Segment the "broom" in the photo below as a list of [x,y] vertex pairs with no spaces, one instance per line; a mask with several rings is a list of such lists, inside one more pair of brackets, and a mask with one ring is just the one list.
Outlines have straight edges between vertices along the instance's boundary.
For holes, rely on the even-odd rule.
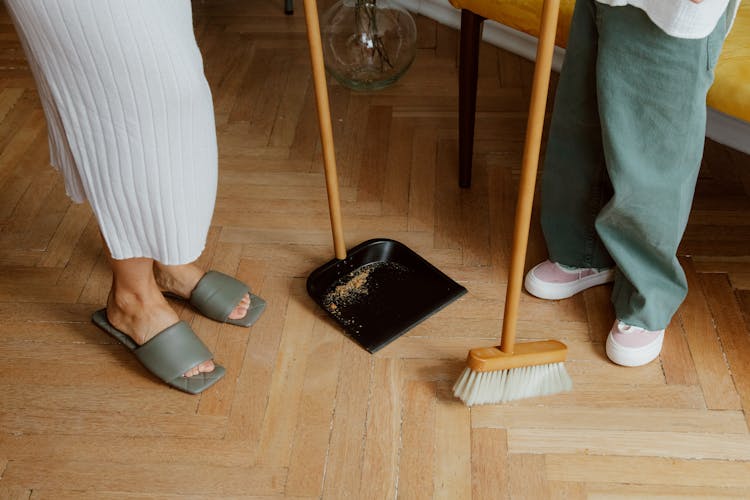
[[572,383],[563,365],[567,355],[567,346],[555,340],[515,343],[516,327],[535,186],[552,59],[559,6],[559,0],[545,0],[543,5],[538,48],[532,86],[531,98],[515,217],[510,269],[500,346],[470,349],[467,361],[467,366],[453,387],[453,393],[467,405],[500,403],[511,400],[557,393],[571,389]]

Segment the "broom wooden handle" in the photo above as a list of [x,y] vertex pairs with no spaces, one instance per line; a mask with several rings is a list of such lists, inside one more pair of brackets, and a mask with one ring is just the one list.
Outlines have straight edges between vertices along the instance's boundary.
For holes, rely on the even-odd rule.
[[529,115],[526,133],[515,218],[512,245],[510,271],[505,306],[500,350],[511,355],[514,349],[519,305],[522,286],[532,208],[537,174],[548,91],[559,7],[560,0],[544,0],[541,19],[539,41],[537,49],[535,68],[533,77]]
[[319,20],[316,0],[304,0],[304,8],[317,108],[318,117],[322,146],[326,185],[335,256],[342,260],[346,258],[346,249],[343,236],[341,213],[334,145],[323,55]]

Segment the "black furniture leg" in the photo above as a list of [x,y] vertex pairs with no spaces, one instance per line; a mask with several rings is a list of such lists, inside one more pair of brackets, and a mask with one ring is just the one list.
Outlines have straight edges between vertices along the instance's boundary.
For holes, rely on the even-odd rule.
[[479,53],[479,46],[482,24],[485,18],[463,8],[461,15],[459,64],[459,187],[468,188],[471,184],[471,179],[477,88]]

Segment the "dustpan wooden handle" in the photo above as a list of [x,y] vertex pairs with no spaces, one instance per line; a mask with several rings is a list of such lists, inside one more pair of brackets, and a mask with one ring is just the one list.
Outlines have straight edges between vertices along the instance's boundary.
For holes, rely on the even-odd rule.
[[500,350],[511,355],[514,348],[518,313],[531,217],[544,121],[559,8],[560,0],[545,0],[543,4],[540,28],[540,33],[532,85],[531,98],[519,186],[519,193],[516,207],[509,279],[507,288]]
[[304,7],[312,68],[319,124],[322,145],[328,203],[332,230],[335,256],[339,259],[346,259],[346,249],[343,236],[340,203],[333,137],[323,55],[319,20],[316,0],[304,0]]

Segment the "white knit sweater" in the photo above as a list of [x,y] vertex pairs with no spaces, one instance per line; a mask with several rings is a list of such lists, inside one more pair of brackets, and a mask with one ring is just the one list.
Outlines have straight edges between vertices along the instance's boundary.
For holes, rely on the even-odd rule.
[[[695,3],[689,0],[597,0],[598,2],[615,6],[631,5],[644,10],[651,20],[667,34],[675,37],[695,39],[706,37],[712,32],[718,21],[727,8],[730,0],[705,0],[699,3]],[[732,20],[739,5],[738,0],[732,14]]]

